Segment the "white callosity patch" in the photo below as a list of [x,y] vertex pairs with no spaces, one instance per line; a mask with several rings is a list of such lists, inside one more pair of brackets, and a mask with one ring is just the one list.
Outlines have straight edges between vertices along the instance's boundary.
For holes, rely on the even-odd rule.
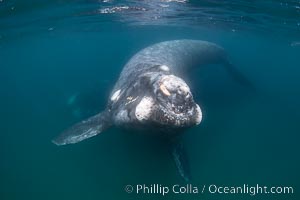
[[170,96],[171,94],[170,93],[166,88],[164,84],[162,84],[160,85],[160,89],[166,96]]
[[164,71],[169,71],[170,70],[168,66],[164,65],[162,65],[161,64],[160,69]]
[[111,101],[117,101],[118,100],[120,96],[121,90],[120,89],[115,92],[114,93],[111,97]]
[[[163,88],[169,91],[175,91],[179,90],[179,92],[182,92],[187,95],[190,93],[190,89],[186,83],[180,78],[173,75],[167,75],[162,78],[160,88]],[[166,94],[163,90],[162,92],[165,94]]]
[[138,120],[140,121],[149,119],[149,118],[151,115],[154,104],[154,100],[151,97],[145,96],[137,106],[135,111],[135,115]]
[[196,104],[197,108],[196,106],[197,115],[196,120],[196,125],[199,125],[201,123],[202,119],[202,112],[198,104]]

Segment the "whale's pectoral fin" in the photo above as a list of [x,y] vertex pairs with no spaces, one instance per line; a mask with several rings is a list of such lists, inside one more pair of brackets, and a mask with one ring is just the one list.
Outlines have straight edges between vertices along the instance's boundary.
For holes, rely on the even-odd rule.
[[191,178],[190,172],[190,168],[186,153],[184,146],[181,141],[177,140],[175,141],[173,141],[171,145],[171,152],[176,165],[178,171],[182,178],[186,181],[190,181],[190,176]]
[[57,145],[63,145],[75,143],[79,142],[86,139],[94,136],[100,133],[111,125],[109,117],[106,111],[102,112],[89,118],[74,125],[59,135],[59,136],[51,141]]

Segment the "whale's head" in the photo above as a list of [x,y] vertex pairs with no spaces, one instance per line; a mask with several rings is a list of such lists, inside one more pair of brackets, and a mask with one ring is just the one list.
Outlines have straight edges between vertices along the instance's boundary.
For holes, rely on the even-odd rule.
[[114,116],[115,121],[117,125],[123,125],[127,126],[130,125],[134,127],[138,125],[151,126],[166,128],[182,128],[197,125],[202,121],[202,113],[198,104],[194,101],[193,96],[189,87],[184,80],[174,75],[163,73],[151,72],[141,75],[126,91],[118,90],[112,94],[111,99],[116,101],[117,108]]
[[198,125],[202,119],[202,113],[200,107],[194,100],[190,88],[184,80],[174,75],[168,73],[154,72],[149,72],[140,76],[133,81],[127,89],[123,89],[117,90],[112,93],[111,99],[114,103],[113,109],[112,107],[115,124],[130,127],[144,126],[147,127],[152,126],[166,128],[183,128]]
[[137,106],[135,111],[135,115],[138,120],[143,121],[147,120],[156,124],[159,125],[171,127],[187,127],[199,124],[202,119],[202,113],[200,108],[198,104],[194,102],[193,96],[191,92],[189,87],[184,80],[176,76],[172,75],[161,75],[156,77],[155,76],[150,88],[150,92],[142,98],[140,102]]

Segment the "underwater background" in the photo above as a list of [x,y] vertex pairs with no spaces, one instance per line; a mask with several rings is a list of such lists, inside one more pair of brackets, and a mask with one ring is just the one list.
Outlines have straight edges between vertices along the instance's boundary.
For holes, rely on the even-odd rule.
[[[169,0],[114,1],[104,0],[28,0],[0,0],[0,200],[25,199],[70,199],[74,200],[127,199],[210,199],[299,199],[300,179],[300,37],[300,0],[265,1]],[[51,143],[52,139],[69,126],[103,110],[111,90],[122,68],[133,55],[144,47],[160,41],[185,38],[211,41],[225,48],[232,62],[254,85],[254,89],[247,88],[234,81],[230,75],[221,65],[200,67],[191,74],[189,82],[195,99],[203,109],[203,120],[200,125],[186,131],[184,139],[192,174],[191,185],[200,187],[211,184],[226,186],[258,185],[275,186],[292,186],[294,194],[260,194],[253,196],[246,194],[171,194],[163,196],[159,194],[128,194],[123,190],[126,185],[147,184],[158,184],[170,186],[175,184],[186,185],[178,173],[171,157],[163,147],[158,146],[152,141],[148,142],[133,134],[112,128],[93,138],[77,144],[59,147]]]

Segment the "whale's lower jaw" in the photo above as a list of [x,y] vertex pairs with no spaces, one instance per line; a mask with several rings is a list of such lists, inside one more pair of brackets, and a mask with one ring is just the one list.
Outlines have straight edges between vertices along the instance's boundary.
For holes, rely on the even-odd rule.
[[159,106],[159,109],[152,113],[152,120],[158,124],[162,126],[167,126],[171,128],[186,128],[200,124],[200,123],[202,119],[202,113],[200,108],[196,103],[192,108],[187,111],[183,113],[176,113],[162,106]]

